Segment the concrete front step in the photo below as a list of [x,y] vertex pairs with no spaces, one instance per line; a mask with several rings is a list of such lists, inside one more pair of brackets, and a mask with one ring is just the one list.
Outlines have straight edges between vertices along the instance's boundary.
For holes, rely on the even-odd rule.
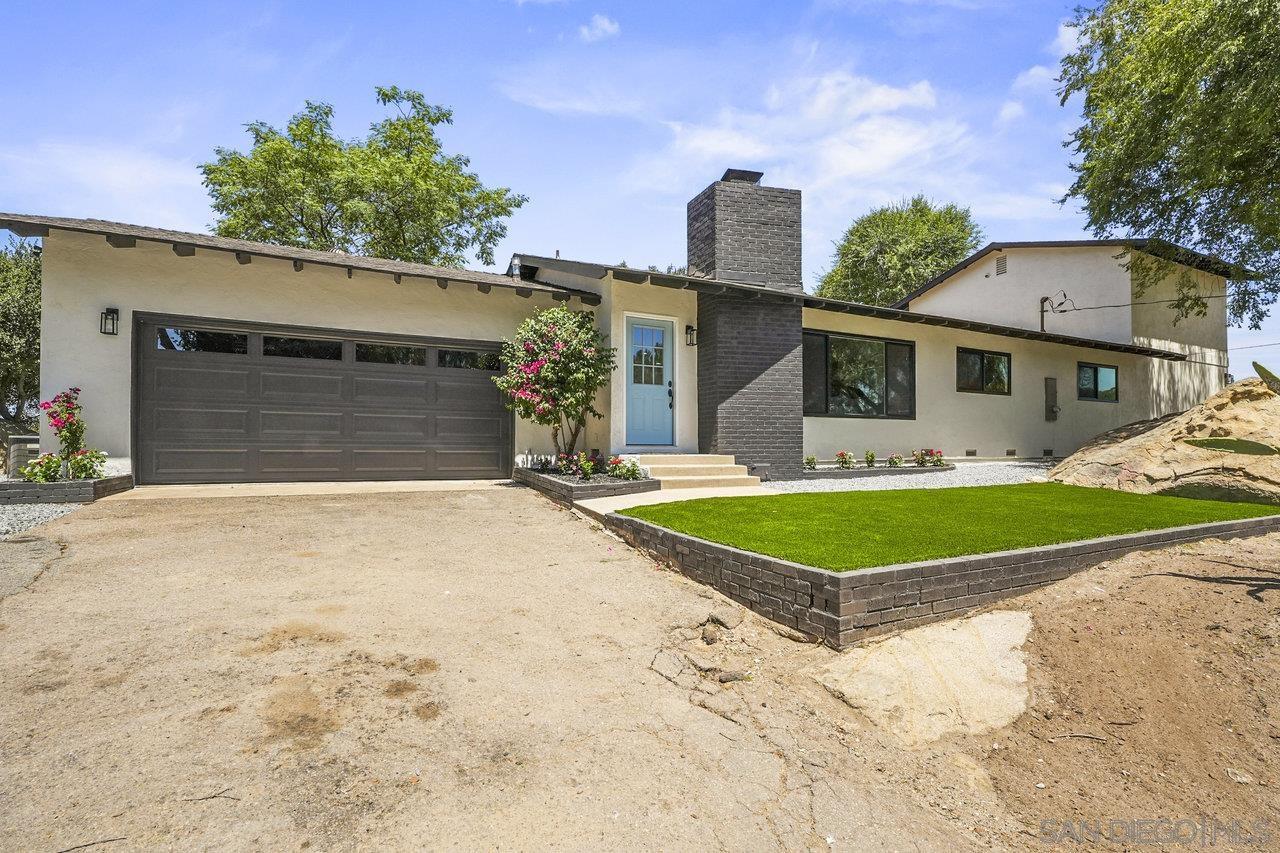
[[734,487],[748,487],[759,486],[761,481],[758,477],[742,475],[730,476],[664,476],[660,478],[661,489],[725,488]]
[[733,455],[717,454],[626,454],[626,458],[633,458],[641,465],[647,468],[654,465],[731,465],[735,463]]
[[748,473],[747,466],[731,464],[706,464],[688,465],[652,464],[647,466],[650,476],[660,479],[675,476],[742,476]]

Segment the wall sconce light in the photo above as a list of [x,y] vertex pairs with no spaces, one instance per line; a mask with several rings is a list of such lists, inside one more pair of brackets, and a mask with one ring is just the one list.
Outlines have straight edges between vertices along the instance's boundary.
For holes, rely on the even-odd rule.
[[117,335],[119,324],[119,310],[113,307],[103,310],[100,317],[100,332],[105,335]]
[[693,347],[697,347],[697,329],[691,325],[686,325],[685,330],[686,345]]

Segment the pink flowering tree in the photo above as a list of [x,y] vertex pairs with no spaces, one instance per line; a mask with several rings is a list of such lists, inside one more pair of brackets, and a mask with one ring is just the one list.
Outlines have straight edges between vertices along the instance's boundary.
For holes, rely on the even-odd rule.
[[503,342],[503,373],[493,380],[506,397],[510,408],[521,418],[551,428],[556,454],[573,454],[589,417],[604,417],[595,407],[596,394],[608,381],[615,364],[615,350],[605,345],[605,339],[597,329],[591,313],[574,311],[559,305],[523,321],[513,339]]
[[106,459],[105,454],[100,451],[86,448],[84,444],[86,426],[78,398],[80,388],[71,388],[54,396],[52,400],[40,402],[39,407],[47,418],[59,441],[61,451],[57,454],[46,453],[20,470],[25,479],[41,482],[49,482],[64,476],[74,479],[91,479],[101,476]]
[[85,424],[81,416],[82,407],[78,400],[80,388],[71,388],[56,395],[52,400],[41,402],[38,406],[45,414],[60,443],[61,455],[64,460],[84,448]]

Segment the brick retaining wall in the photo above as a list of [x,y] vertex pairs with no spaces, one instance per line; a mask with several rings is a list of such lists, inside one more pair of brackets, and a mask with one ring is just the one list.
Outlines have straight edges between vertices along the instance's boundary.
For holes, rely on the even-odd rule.
[[78,480],[41,483],[13,480],[0,482],[0,505],[27,503],[89,503],[106,496],[131,489],[134,484],[131,474],[90,480]]
[[748,552],[682,534],[631,517],[609,514],[604,523],[626,542],[772,620],[817,638],[840,650],[867,638],[946,618],[1039,588],[1076,572],[1134,551],[1153,549],[1215,537],[1226,539],[1280,532],[1280,515],[1123,535],[1066,544],[844,572],[833,572]]

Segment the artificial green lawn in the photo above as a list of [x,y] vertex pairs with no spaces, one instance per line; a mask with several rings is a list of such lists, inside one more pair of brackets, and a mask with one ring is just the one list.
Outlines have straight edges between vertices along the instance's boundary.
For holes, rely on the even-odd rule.
[[631,508],[620,513],[707,540],[807,565],[839,571],[1017,549],[1178,526],[1280,514],[1280,507],[1136,494],[1050,483],[976,487],[783,494],[772,496],[700,499]]

